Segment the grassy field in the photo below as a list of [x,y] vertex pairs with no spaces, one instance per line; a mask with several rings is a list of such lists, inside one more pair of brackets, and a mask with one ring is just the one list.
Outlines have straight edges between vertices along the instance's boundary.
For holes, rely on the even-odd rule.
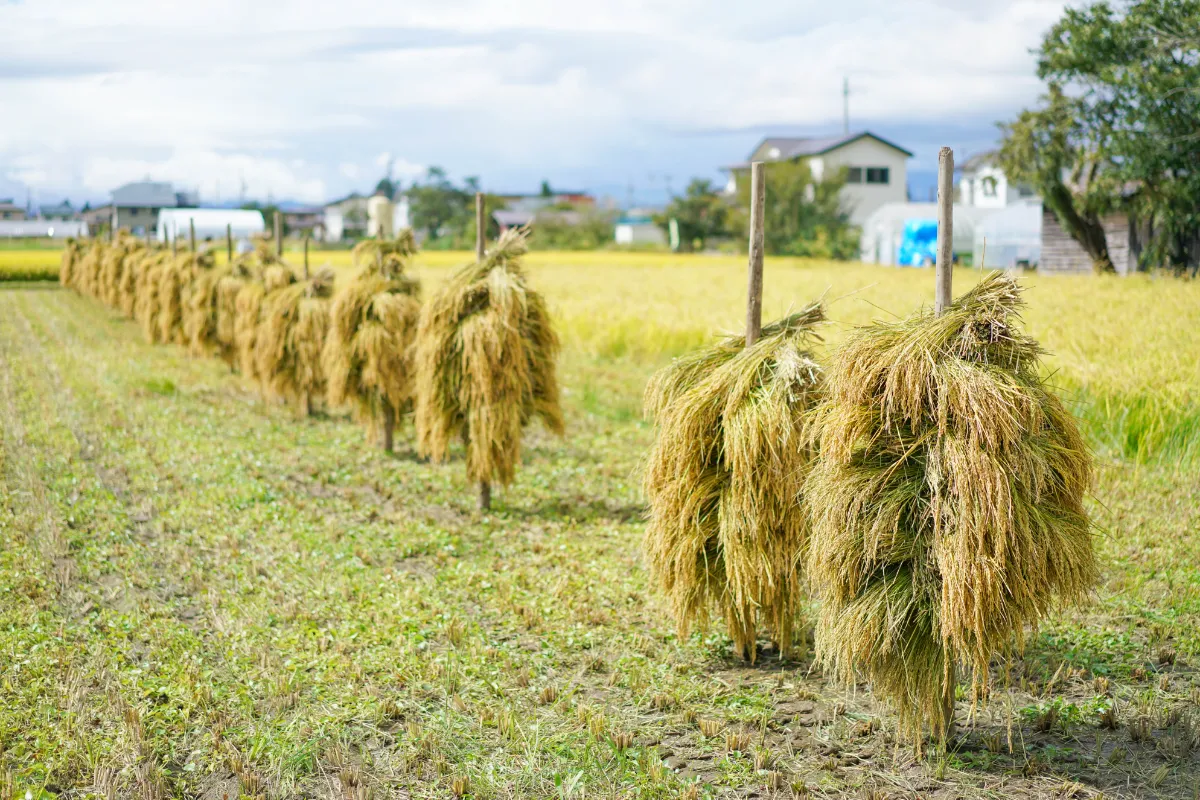
[[[361,430],[337,413],[299,421],[291,409],[263,403],[219,362],[189,359],[180,348],[145,345],[134,323],[53,285],[0,284],[0,797],[176,797],[479,798],[768,797],[1200,797],[1200,343],[1200,285],[1158,279],[1030,278],[1027,322],[1049,351],[1056,382],[1081,419],[1102,463],[1092,502],[1103,574],[1093,604],[1057,613],[1008,663],[997,663],[995,695],[970,718],[970,698],[960,697],[961,737],[948,755],[916,760],[865,688],[832,686],[811,668],[811,657],[748,668],[730,659],[727,637],[714,630],[679,641],[648,584],[638,555],[644,509],[637,474],[653,433],[639,415],[646,376],[677,353],[741,323],[743,259],[598,253],[534,254],[533,283],[546,292],[565,342],[562,371],[569,432],[562,442],[534,428],[518,481],[482,516],[458,461],[431,467],[413,457],[411,425],[402,426],[395,457],[366,446]],[[823,293],[832,302],[826,338],[832,345],[853,325],[904,314],[931,300],[931,272],[769,259],[763,310],[770,318]],[[463,254],[425,254],[417,263],[428,291]],[[955,287],[964,291],[978,273],[961,272]]]

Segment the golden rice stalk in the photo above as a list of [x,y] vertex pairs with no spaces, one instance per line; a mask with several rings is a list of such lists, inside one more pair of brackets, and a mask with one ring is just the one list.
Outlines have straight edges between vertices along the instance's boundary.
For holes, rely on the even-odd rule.
[[823,374],[811,352],[815,326],[824,319],[822,307],[817,302],[765,328],[756,343],[746,349],[744,336],[732,337],[676,361],[653,377],[646,390],[646,409],[659,428],[643,480],[651,513],[642,544],[653,580],[668,598],[681,635],[686,636],[694,622],[705,623],[714,607],[725,619],[737,656],[755,661],[757,628],[766,626],[785,655],[791,648],[793,624],[800,598],[800,569],[808,538],[808,518],[801,508],[802,488],[815,454],[804,432],[805,417],[817,403],[822,391]]
[[145,247],[130,255],[127,260],[120,277],[117,294],[117,304],[122,314],[131,319],[137,319],[137,309],[138,287],[142,272],[157,259],[160,252],[150,247]]
[[239,362],[237,330],[238,320],[238,297],[244,287],[254,279],[252,269],[246,260],[237,258],[226,273],[219,278],[216,287],[216,315],[215,336],[218,355],[232,368]]
[[418,331],[416,424],[419,452],[439,462],[447,457],[451,441],[462,436],[467,444],[467,477],[484,485],[494,480],[506,485],[512,482],[519,459],[522,427],[538,415],[552,432],[562,434],[563,424],[556,373],[559,346],[544,299],[529,287],[519,261],[527,248],[525,231],[510,229],[482,261],[461,268],[440,288],[423,312]]
[[210,269],[198,270],[192,282],[191,289],[187,296],[184,314],[184,330],[190,353],[196,356],[204,356],[216,354],[221,349],[217,337],[217,326],[218,308],[217,303],[219,282],[232,274],[232,265],[221,265]]
[[215,260],[211,252],[201,253],[181,253],[167,260],[157,274],[158,311],[156,320],[158,340],[165,343],[188,344],[184,326],[184,311],[193,281],[199,275],[213,267]]
[[63,288],[75,289],[76,269],[84,253],[83,243],[71,236],[66,241],[60,263],[59,283]]
[[119,294],[125,268],[132,256],[144,248],[143,242],[122,230],[118,235],[115,242],[107,248],[101,262],[100,270],[96,283],[96,298],[111,308],[120,308]]
[[321,362],[321,356],[329,326],[329,298],[332,293],[335,274],[331,268],[323,268],[309,280],[296,283],[270,293],[264,301],[256,341],[256,372],[266,395],[299,402],[304,412],[311,412],[311,400],[324,392],[325,385]]
[[264,285],[256,280],[246,280],[238,291],[235,301],[235,343],[237,354],[237,361],[241,375],[257,383],[256,358],[257,333],[261,315],[261,311],[266,292]]
[[74,288],[82,294],[92,297],[96,296],[97,280],[101,264],[107,245],[99,239],[93,241],[78,263],[73,271]]
[[815,414],[822,455],[804,487],[814,523],[807,577],[823,596],[816,641],[821,661],[845,681],[862,673],[895,709],[904,732],[919,742],[923,723],[942,739],[952,721],[955,663],[970,667],[977,687],[986,683],[991,656],[1011,644],[1022,645],[1025,626],[1035,626],[1056,600],[1075,601],[1084,597],[1097,576],[1089,521],[1082,502],[1092,477],[1092,457],[1071,416],[1040,378],[1040,345],[1019,330],[1020,292],[1015,280],[994,272],[937,318],[927,311],[897,323],[877,325],[854,332],[835,356],[827,375],[828,399]]
[[163,250],[148,256],[142,263],[136,275],[135,292],[135,318],[142,327],[146,340],[151,343],[159,341],[158,315],[159,307],[159,298],[158,287],[160,274],[172,257],[169,251]]
[[352,258],[355,265],[373,269],[388,278],[399,278],[417,251],[415,236],[411,229],[402,229],[393,240],[375,239],[365,239],[356,244],[352,252]]
[[327,381],[327,399],[331,406],[352,405],[356,419],[366,424],[372,436],[383,431],[383,447],[392,450],[392,435],[398,415],[411,409],[415,392],[414,356],[417,329],[420,317],[419,283],[401,274],[402,263],[388,255],[388,267],[394,277],[386,277],[378,271],[376,263],[372,263],[352,282],[335,296],[330,309],[330,329],[323,352],[323,366]]

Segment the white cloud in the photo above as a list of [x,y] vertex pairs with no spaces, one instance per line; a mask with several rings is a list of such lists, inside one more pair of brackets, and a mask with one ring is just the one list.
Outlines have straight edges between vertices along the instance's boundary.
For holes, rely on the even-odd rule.
[[151,0],[59,0],[0,5],[0,89],[6,113],[0,132],[0,168],[9,180],[47,188],[105,193],[114,181],[151,175],[233,196],[244,176],[250,194],[310,199],[372,181],[391,160],[394,175],[411,181],[431,162],[486,175],[501,168],[527,175],[531,183],[557,168],[589,168],[600,174],[623,165],[595,163],[597,152],[627,151],[696,131],[840,127],[842,78],[850,76],[852,117],[876,125],[973,120],[987,125],[1035,99],[1038,90],[1029,49],[1063,9],[1059,0],[912,0],[844,0],[840,3],[783,0],[730,5],[726,0],[610,0],[585,4],[545,0],[410,0],[392,5],[343,0],[334,9],[316,0],[247,4],[233,0],[165,7]]

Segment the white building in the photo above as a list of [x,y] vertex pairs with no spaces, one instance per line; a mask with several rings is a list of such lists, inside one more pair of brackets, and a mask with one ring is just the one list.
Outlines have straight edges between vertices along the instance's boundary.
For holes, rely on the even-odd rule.
[[1034,192],[1031,187],[1012,183],[995,163],[995,152],[984,152],[971,157],[961,165],[961,175],[958,187],[958,202],[970,207],[997,209],[1007,207],[1034,197]]
[[651,212],[645,209],[630,209],[615,221],[614,238],[616,244],[623,245],[666,245],[667,238],[662,228],[654,223]]
[[256,210],[205,208],[162,208],[157,215],[156,239],[160,242],[174,241],[178,237],[185,241],[190,237],[193,224],[197,241],[214,240],[225,240],[228,231],[236,241],[245,241],[266,231],[262,213]]
[[[411,227],[409,198],[402,194],[390,202],[385,198],[377,196],[367,197],[355,193],[324,206],[323,223],[325,241],[336,242],[346,238],[354,239],[377,235],[381,227],[387,236]],[[390,229],[387,220],[380,224],[381,214],[390,215]],[[379,200],[387,202],[386,208]]]
[[1041,260],[1043,225],[1043,205],[1035,199],[1014,203],[1005,208],[994,210],[975,227],[973,266],[994,269],[1015,269],[1038,266]]
[[907,197],[907,161],[912,153],[870,132],[864,131],[843,136],[798,138],[768,137],[755,148],[746,162],[727,167],[730,177],[726,192],[735,193],[738,176],[745,176],[753,161],[806,161],[815,179],[820,180],[843,167],[847,169],[847,182],[841,193],[844,206],[853,224],[862,225],[875,210],[887,203],[904,202]]
[[[936,203],[895,202],[880,206],[863,222],[860,243],[860,257],[863,262],[887,265],[896,265],[902,263],[900,254],[906,243],[906,232],[910,234],[918,227],[928,230],[930,225],[936,230],[938,211]],[[956,255],[972,254],[975,243],[975,232],[980,222],[994,212],[990,209],[983,209],[957,204],[953,207],[953,250]]]

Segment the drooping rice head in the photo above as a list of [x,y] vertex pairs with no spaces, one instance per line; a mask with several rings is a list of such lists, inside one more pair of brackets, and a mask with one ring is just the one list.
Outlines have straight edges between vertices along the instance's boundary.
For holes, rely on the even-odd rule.
[[400,231],[393,240],[366,239],[356,244],[352,252],[353,264],[376,272],[387,278],[398,280],[403,278],[403,272],[409,265],[417,250],[415,235],[411,229],[407,228]]
[[160,251],[147,258],[138,272],[136,279],[135,317],[141,326],[147,342],[154,343],[159,341],[158,315],[159,305],[159,294],[158,290],[160,274],[172,257],[168,251]]
[[158,274],[158,313],[157,320],[159,341],[187,346],[188,340],[184,325],[184,310],[188,301],[193,281],[202,273],[213,268],[215,260],[211,252],[198,253],[182,253],[168,260]]
[[101,239],[94,240],[80,260],[74,272],[75,289],[82,294],[95,298],[98,275],[107,246]]
[[335,277],[333,269],[323,268],[309,280],[291,284],[268,294],[263,305],[256,346],[257,374],[266,395],[293,401],[315,398],[323,393],[325,388],[321,357],[329,325],[329,302]]
[[255,280],[252,268],[246,259],[235,259],[229,270],[218,279],[216,286],[216,316],[215,335],[218,356],[233,368],[239,361],[237,340],[238,296],[248,282]]
[[415,342],[420,317],[419,282],[401,275],[389,280],[368,266],[355,280],[335,295],[330,308],[330,328],[323,354],[323,366],[327,382],[327,400],[332,407],[350,404],[357,420],[366,425],[372,437],[377,434],[387,415],[394,417],[411,409],[415,393]]
[[282,263],[276,252],[274,241],[270,234],[260,234],[252,237],[254,252],[259,264],[265,267],[277,264]]
[[117,304],[122,314],[131,319],[135,319],[138,293],[138,286],[142,272],[149,264],[154,262],[159,252],[150,247],[143,247],[128,257],[119,281],[117,295]]
[[467,471],[469,480],[511,484],[519,458],[522,428],[537,415],[552,432],[562,434],[563,424],[556,373],[559,346],[544,299],[529,287],[519,261],[526,250],[526,231],[509,229],[482,262],[467,265],[453,274],[423,310],[418,332],[416,421],[419,451],[437,462],[446,459],[452,440],[465,437],[467,445]]
[[1019,330],[1020,292],[1015,281],[995,272],[937,318],[927,311],[902,322],[861,329],[849,337],[828,368],[828,398],[815,415],[822,455],[804,487],[814,522],[808,576],[823,598],[816,640],[821,661],[846,681],[863,674],[896,711],[903,730],[917,741],[926,722],[936,737],[945,735],[948,709],[942,701],[955,662],[970,668],[978,686],[987,682],[990,659],[997,652],[1022,643],[1026,626],[1035,626],[1055,602],[1083,599],[1096,577],[1090,526],[1082,501],[1092,477],[1092,459],[1071,415],[1045,385],[1039,370],[1040,345]]
[[187,296],[184,318],[184,328],[190,354],[197,356],[206,356],[215,354],[221,349],[217,337],[218,311],[218,286],[221,280],[232,275],[232,268],[229,264],[195,271],[190,291]]
[[84,253],[83,243],[71,236],[66,241],[60,263],[59,283],[63,288],[75,289],[75,270]]
[[99,273],[96,284],[96,298],[111,308],[119,308],[119,293],[125,267],[129,259],[142,248],[142,241],[123,231],[118,234],[116,241],[107,248],[101,261]]
[[266,293],[265,287],[259,280],[247,279],[237,293],[235,303],[235,344],[239,369],[242,375],[254,382],[258,382],[256,355],[257,336],[262,306]]
[[822,393],[823,375],[811,352],[815,326],[825,318],[820,304],[814,304],[765,328],[755,344],[746,349],[744,336],[731,337],[680,359],[654,376],[646,389],[646,409],[659,428],[645,472],[644,487],[650,503],[650,519],[642,543],[653,580],[668,598],[681,635],[686,636],[694,623],[705,624],[714,608],[725,620],[737,655],[755,660],[757,630],[765,626],[784,654],[791,649],[793,625],[800,597],[800,569],[808,538],[808,519],[801,502],[803,484],[815,455],[804,422]]

